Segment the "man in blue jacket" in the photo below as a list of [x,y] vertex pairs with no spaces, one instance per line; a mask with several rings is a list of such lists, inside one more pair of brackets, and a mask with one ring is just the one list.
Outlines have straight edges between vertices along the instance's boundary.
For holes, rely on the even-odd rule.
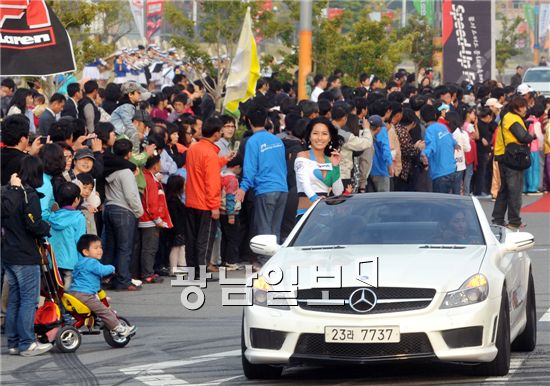
[[424,105],[420,111],[422,118],[427,124],[425,139],[426,146],[421,155],[422,162],[429,165],[432,182],[433,192],[442,193],[450,193],[454,182],[456,169],[456,162],[454,156],[454,149],[459,146],[446,126],[437,122],[438,114],[434,106],[430,105]]
[[368,120],[371,130],[375,132],[377,128],[381,128],[374,136],[374,153],[371,172],[370,175],[376,192],[390,192],[390,174],[393,162],[390,147],[388,133],[382,118],[378,115],[372,115]]
[[265,234],[272,234],[280,238],[280,230],[286,203],[288,189],[287,182],[287,171],[284,145],[281,139],[265,130],[265,126],[267,118],[267,110],[260,106],[253,105],[247,113],[247,117],[253,129],[254,134],[248,139],[245,148],[243,171],[243,178],[239,189],[236,194],[236,198],[242,202],[245,194],[249,189],[254,189],[255,193],[254,208],[254,227],[256,235]]

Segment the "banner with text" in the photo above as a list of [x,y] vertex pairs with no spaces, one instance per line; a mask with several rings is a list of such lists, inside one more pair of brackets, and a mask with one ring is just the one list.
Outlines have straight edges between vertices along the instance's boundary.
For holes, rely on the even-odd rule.
[[0,5],[0,73],[4,76],[35,76],[50,75],[72,71],[76,68],[72,45],[69,35],[55,14],[46,4],[44,0],[1,0]]
[[492,44],[491,29],[491,0],[444,0],[442,14],[443,73],[443,81],[448,82],[458,82],[466,81],[470,83],[483,82],[491,78],[491,70],[492,66],[491,57]]

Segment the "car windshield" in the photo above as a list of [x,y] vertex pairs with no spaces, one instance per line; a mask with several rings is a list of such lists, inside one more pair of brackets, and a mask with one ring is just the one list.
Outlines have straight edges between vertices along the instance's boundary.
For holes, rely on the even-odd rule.
[[539,70],[527,71],[524,77],[523,82],[527,83],[530,82],[550,82],[550,69],[546,70]]
[[388,244],[465,245],[484,245],[484,240],[478,218],[472,201],[465,199],[445,199],[424,197],[416,198],[395,195],[395,197],[361,197],[323,200],[315,207],[290,245],[294,246],[363,245]]

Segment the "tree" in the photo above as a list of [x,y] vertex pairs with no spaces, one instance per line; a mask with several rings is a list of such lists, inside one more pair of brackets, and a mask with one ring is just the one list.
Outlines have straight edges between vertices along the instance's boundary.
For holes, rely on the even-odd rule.
[[507,61],[514,56],[521,54],[522,50],[518,48],[518,42],[522,39],[526,39],[526,32],[518,33],[517,30],[518,25],[523,21],[518,15],[512,22],[507,17],[503,15],[502,20],[501,36],[496,42],[496,67],[500,76],[503,76],[505,67]]
[[[264,38],[278,37],[289,42],[293,35],[293,26],[289,23],[282,23],[277,21],[273,13],[262,8],[263,3],[255,1],[246,3],[238,0],[218,1],[210,1],[204,0],[199,2],[200,25],[196,27],[176,2],[169,1],[165,2],[165,17],[173,31],[171,42],[174,46],[183,50],[195,74],[202,80],[207,90],[215,100],[218,110],[221,110],[222,96],[229,72],[229,67],[237,45],[247,7],[251,8],[253,27],[256,37],[260,35]],[[206,82],[206,75],[212,75],[212,81]]]
[[115,43],[122,37],[131,31],[133,22],[127,2],[103,0],[97,2],[81,1],[68,2],[64,0],[49,0],[48,3],[70,35],[78,68],[82,68],[85,63],[93,61],[98,58],[106,57],[114,51]]
[[422,67],[434,67],[436,64],[433,59],[433,53],[436,48],[433,43],[433,41],[435,34],[434,28],[431,26],[426,17],[415,14],[408,19],[406,27],[401,29],[399,32],[399,37],[403,38],[407,36],[411,39],[411,49],[410,56],[415,65],[415,71]]

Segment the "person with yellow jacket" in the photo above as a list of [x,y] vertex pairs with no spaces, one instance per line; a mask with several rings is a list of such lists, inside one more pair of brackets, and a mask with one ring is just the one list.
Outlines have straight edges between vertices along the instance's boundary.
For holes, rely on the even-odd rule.
[[492,215],[492,223],[505,226],[505,216],[508,211],[508,227],[512,229],[519,229],[522,225],[520,214],[522,203],[523,175],[523,170],[517,170],[510,167],[503,162],[504,155],[508,151],[507,146],[511,144],[528,144],[534,139],[528,132],[523,119],[526,115],[528,107],[526,100],[519,96],[515,96],[508,105],[509,110],[504,116],[497,130],[494,154],[499,166],[501,185],[497,196]]

